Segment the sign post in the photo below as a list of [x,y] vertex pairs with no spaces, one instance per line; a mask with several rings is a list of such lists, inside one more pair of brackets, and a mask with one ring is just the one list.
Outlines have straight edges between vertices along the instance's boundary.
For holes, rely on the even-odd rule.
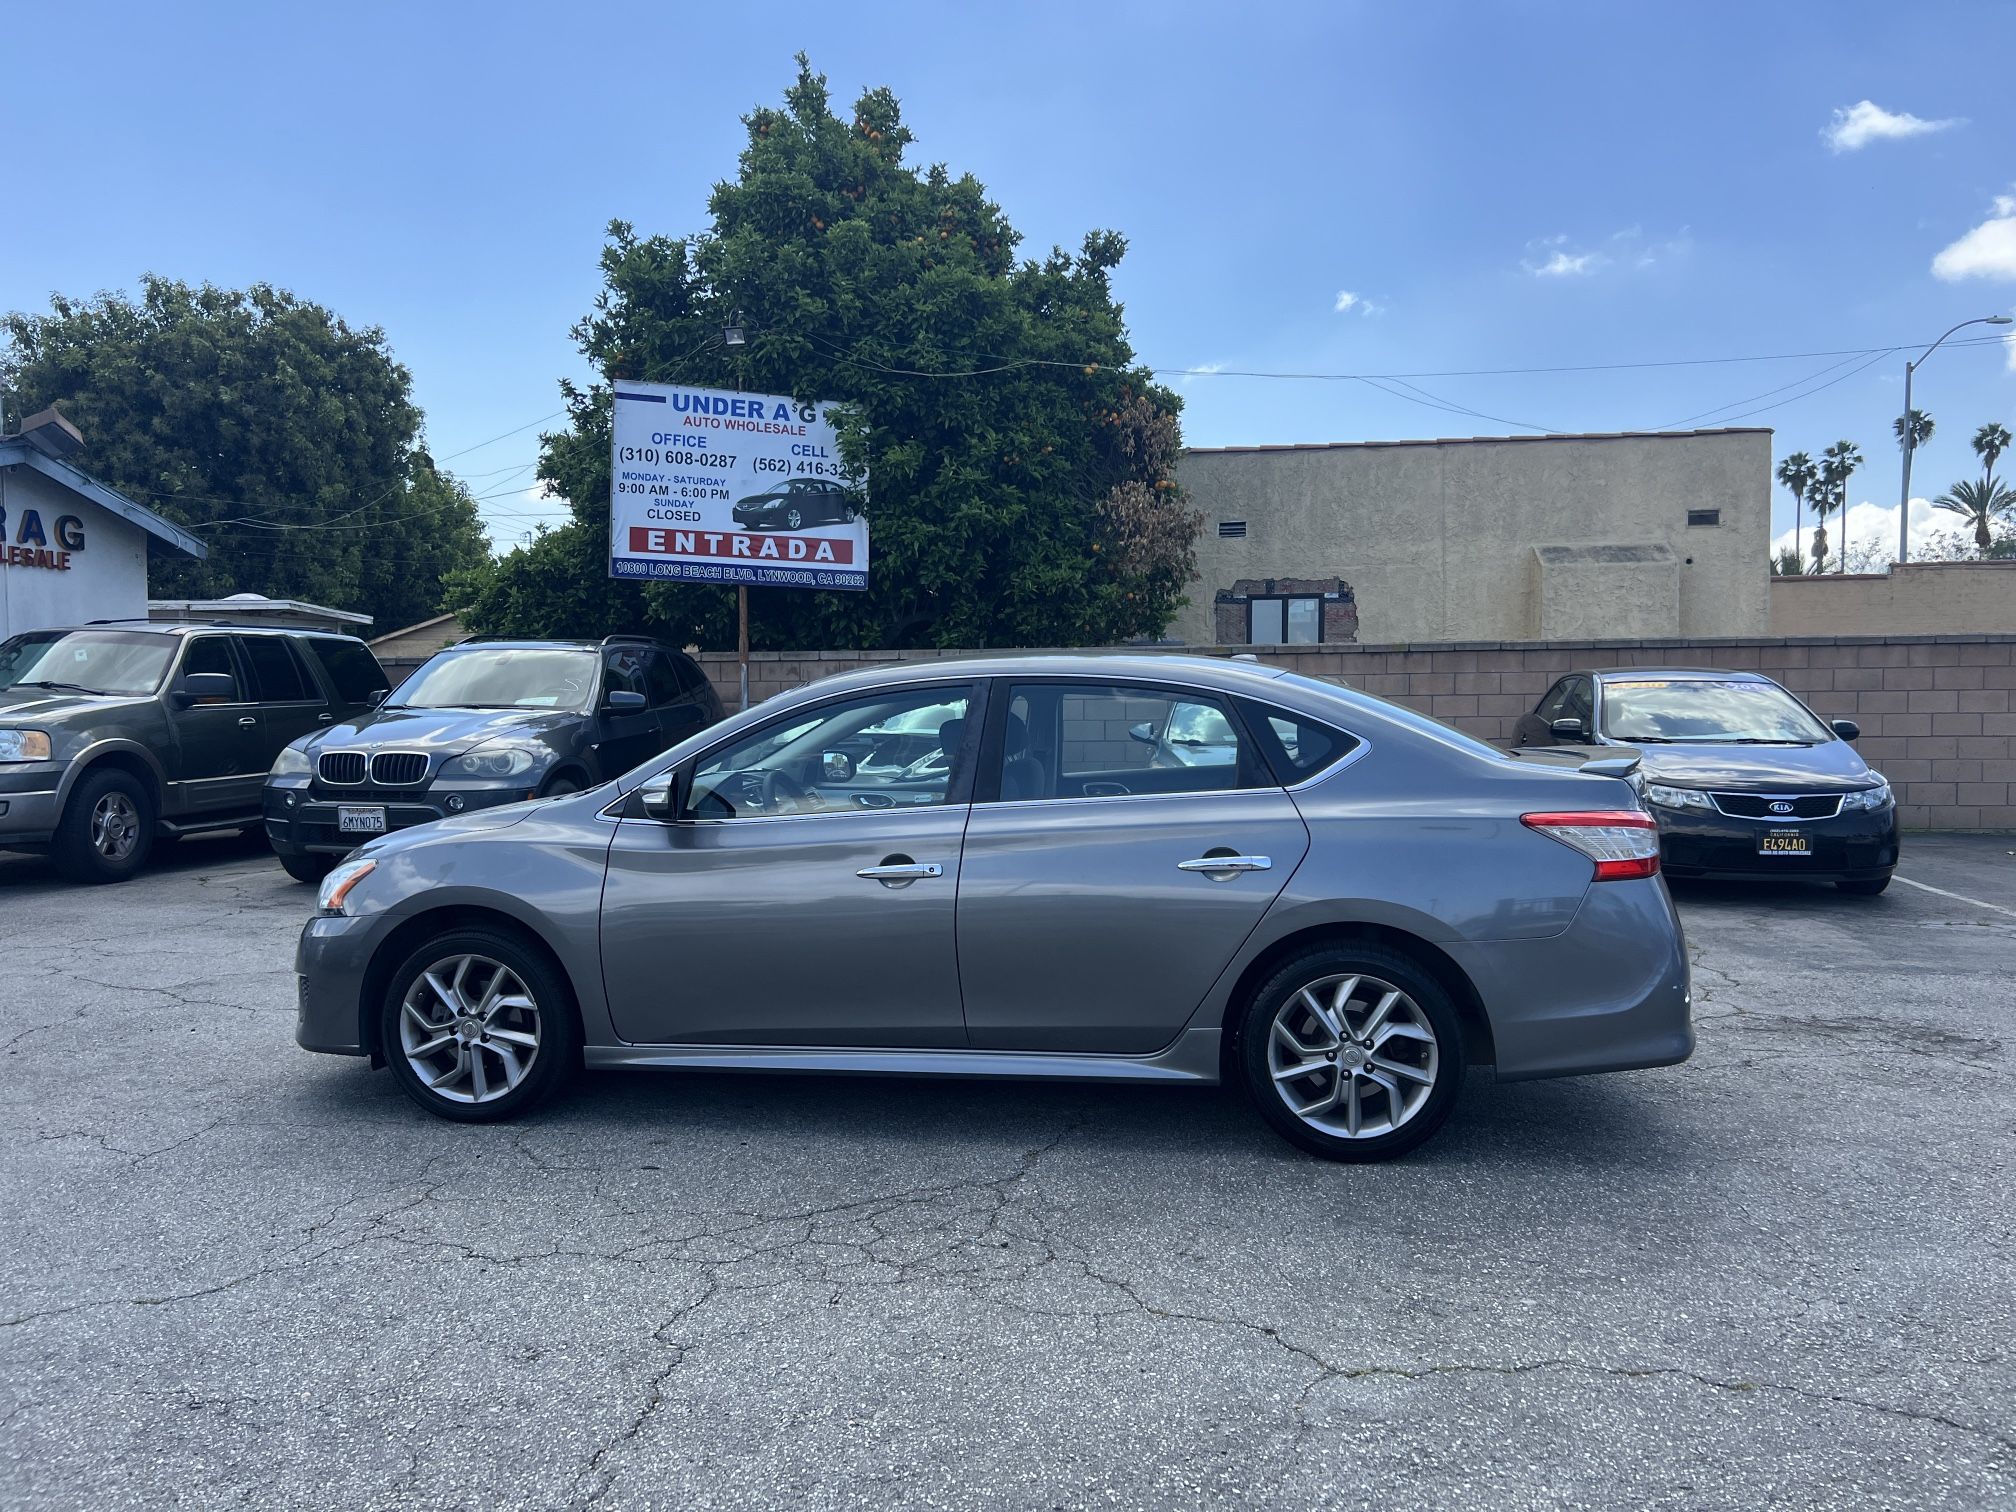
[[748,586],[755,585],[860,591],[868,586],[869,526],[863,514],[865,480],[842,464],[830,404],[762,394],[617,379],[613,388],[611,528],[609,574],[618,579],[734,584],[738,589],[738,643],[742,705],[748,702]]

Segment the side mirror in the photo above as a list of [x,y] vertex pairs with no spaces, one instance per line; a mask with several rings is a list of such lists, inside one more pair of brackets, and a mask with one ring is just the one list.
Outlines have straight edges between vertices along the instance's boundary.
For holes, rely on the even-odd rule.
[[1144,721],[1130,725],[1128,732],[1129,736],[1137,742],[1149,745],[1155,745],[1157,738],[1152,722]]
[[629,690],[611,690],[605,696],[604,705],[608,710],[626,712],[644,709],[648,703],[645,695]]
[[376,708],[382,705],[389,696],[390,689],[381,688],[370,691],[365,701],[367,707]]
[[822,772],[824,780],[832,782],[846,782],[855,775],[855,764],[853,758],[844,752],[827,752],[822,754]]
[[213,673],[189,673],[184,676],[172,696],[172,702],[179,708],[187,708],[200,704],[227,704],[239,701],[236,679],[231,674]]
[[1550,732],[1556,739],[1569,742],[1580,742],[1588,740],[1589,732],[1586,723],[1579,718],[1566,717],[1554,719],[1550,724]]
[[1857,740],[1861,732],[1859,726],[1856,722],[1847,720],[1836,720],[1831,723],[1831,728],[1838,737],[1845,741],[1851,742]]
[[647,817],[664,822],[676,822],[684,811],[687,788],[687,779],[684,771],[676,770],[660,774],[645,782],[638,790],[640,803]]
[[698,706],[690,703],[672,705],[665,711],[669,731],[676,733],[698,727],[704,723],[705,716],[703,710]]

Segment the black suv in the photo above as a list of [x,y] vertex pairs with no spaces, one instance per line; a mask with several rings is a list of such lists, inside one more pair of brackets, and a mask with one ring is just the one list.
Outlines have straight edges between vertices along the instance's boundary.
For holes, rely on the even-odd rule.
[[46,850],[64,876],[86,882],[119,882],[138,872],[158,836],[256,826],[261,820],[261,785],[280,749],[312,730],[357,716],[381,699],[390,682],[368,647],[353,637],[282,629],[121,621],[24,632],[0,642],[0,848]]
[[621,774],[723,717],[723,707],[703,671],[676,648],[642,637],[612,637],[601,642],[472,640],[440,652],[412,673],[377,709],[296,742],[281,752],[266,783],[264,809],[268,838],[289,874],[302,881],[318,881],[340,857],[368,838],[466,811],[582,790]]
[[812,524],[851,523],[860,511],[855,496],[839,483],[817,478],[803,478],[786,481],[767,491],[738,500],[731,509],[736,524],[749,529],[774,528],[796,530]]

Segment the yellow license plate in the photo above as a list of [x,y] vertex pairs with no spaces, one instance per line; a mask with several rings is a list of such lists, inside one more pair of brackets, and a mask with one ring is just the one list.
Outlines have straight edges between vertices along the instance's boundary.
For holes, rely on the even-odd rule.
[[1799,832],[1775,831],[1760,835],[1758,842],[1759,853],[1764,855],[1807,856],[1811,854],[1809,837]]

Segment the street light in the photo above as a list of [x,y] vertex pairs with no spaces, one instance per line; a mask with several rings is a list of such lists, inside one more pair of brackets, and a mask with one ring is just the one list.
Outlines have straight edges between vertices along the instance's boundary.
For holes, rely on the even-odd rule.
[[2016,317],[1997,315],[1964,321],[1952,327],[1933,343],[1914,361],[1907,361],[1904,396],[1902,484],[1901,488],[1898,563],[1908,562],[1908,516],[1912,462],[1915,445],[1911,398],[1912,378],[1915,371],[1945,340],[1959,330],[1975,324],[2009,325]]

